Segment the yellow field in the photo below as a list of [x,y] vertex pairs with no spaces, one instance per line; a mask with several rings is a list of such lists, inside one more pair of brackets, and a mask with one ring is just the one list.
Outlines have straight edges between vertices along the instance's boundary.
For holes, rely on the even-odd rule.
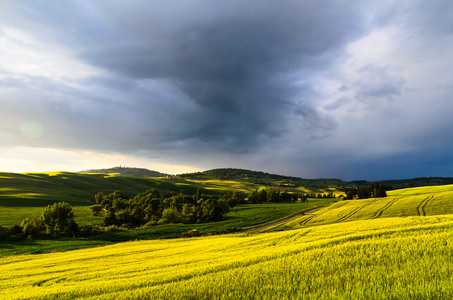
[[130,242],[110,246],[59,253],[21,256],[9,256],[0,258],[0,299],[214,299],[448,299],[453,297],[453,214],[443,216],[395,218],[379,219],[318,226],[288,231],[259,234],[242,234],[186,239]]
[[326,224],[349,221],[392,217],[423,216],[449,214],[453,214],[453,185],[446,185],[444,186],[424,187],[396,190],[387,192],[388,197],[382,198],[374,198],[359,200],[348,200],[338,202],[326,208],[294,220],[290,223],[285,225],[297,228],[315,225]]

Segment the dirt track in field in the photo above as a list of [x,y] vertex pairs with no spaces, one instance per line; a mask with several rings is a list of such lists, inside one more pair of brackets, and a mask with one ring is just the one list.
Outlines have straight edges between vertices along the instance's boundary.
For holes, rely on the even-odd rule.
[[[277,221],[272,223],[267,224],[256,227],[251,228],[242,230],[235,232],[236,233],[252,232],[261,230],[266,229],[270,227],[276,226],[289,221],[302,215],[298,214],[297,214],[292,216],[291,216]],[[303,215],[305,215],[312,212],[320,209],[324,207],[322,206],[318,207],[317,207],[306,210],[303,213]]]

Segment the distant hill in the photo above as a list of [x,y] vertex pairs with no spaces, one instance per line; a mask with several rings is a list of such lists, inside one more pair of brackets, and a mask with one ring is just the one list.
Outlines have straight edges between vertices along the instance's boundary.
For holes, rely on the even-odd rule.
[[167,174],[158,172],[143,168],[125,167],[123,167],[119,166],[121,167],[116,167],[105,169],[95,169],[80,171],[80,173],[101,173],[110,174],[114,173],[119,175],[121,176],[140,177],[144,178],[151,177],[164,177],[169,175]]
[[279,185],[306,186],[319,186],[317,187],[332,185],[345,185],[346,183],[339,179],[305,179],[297,177],[287,176],[267,173],[259,171],[253,171],[244,169],[230,168],[219,168],[201,172],[181,174],[177,176],[188,179],[202,179],[200,180],[209,179],[234,180],[244,180],[252,183],[265,185],[271,183]]
[[330,185],[341,186],[369,186],[377,183],[396,187],[397,188],[431,186],[453,184],[453,177],[422,177],[407,179],[389,180],[369,181],[365,180],[345,181],[338,179],[323,178],[313,179],[305,179],[297,177],[288,176],[265,173],[265,172],[233,168],[219,168],[201,172],[180,174],[178,176],[183,178],[205,180],[209,179],[232,180],[244,180],[252,183],[263,184],[274,182],[299,186],[317,186],[317,187]]

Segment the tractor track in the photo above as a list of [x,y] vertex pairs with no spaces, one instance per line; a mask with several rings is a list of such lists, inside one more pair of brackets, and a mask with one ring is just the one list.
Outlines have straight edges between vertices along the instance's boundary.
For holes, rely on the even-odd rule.
[[365,207],[370,205],[373,202],[369,202],[351,211],[345,215],[343,216],[338,215],[339,217],[339,219],[335,222],[342,222],[347,219],[349,218],[356,213]]
[[433,199],[433,197],[434,196],[430,195],[421,202],[417,207],[417,212],[419,216],[426,216],[426,213],[425,208],[429,201]]
[[378,210],[377,210],[375,214],[371,219],[375,219],[380,217],[385,210],[392,206],[395,202],[399,200],[400,199],[395,199],[391,201],[390,201],[384,206]]
[[[236,233],[253,232],[269,228],[270,227],[282,224],[298,217],[300,217],[300,213],[295,215],[291,216],[274,222],[256,227],[251,228],[233,232]],[[307,215],[307,214],[320,209],[324,207],[325,206],[318,206],[320,207],[316,207],[308,209],[302,212],[303,215]],[[313,218],[315,216],[308,216],[308,220],[304,218],[304,224]]]

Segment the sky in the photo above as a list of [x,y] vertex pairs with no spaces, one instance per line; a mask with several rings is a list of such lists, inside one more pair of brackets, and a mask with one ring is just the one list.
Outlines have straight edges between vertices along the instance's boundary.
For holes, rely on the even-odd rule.
[[213,0],[119,1],[115,0],[75,1],[4,0],[0,5],[0,172],[71,171],[119,166],[139,167],[174,174],[228,167],[254,170],[306,178],[337,178],[345,180],[377,180],[422,177],[453,176],[453,21],[453,2],[449,0],[426,1],[422,0],[381,1],[347,0],[274,1],[266,0]]

